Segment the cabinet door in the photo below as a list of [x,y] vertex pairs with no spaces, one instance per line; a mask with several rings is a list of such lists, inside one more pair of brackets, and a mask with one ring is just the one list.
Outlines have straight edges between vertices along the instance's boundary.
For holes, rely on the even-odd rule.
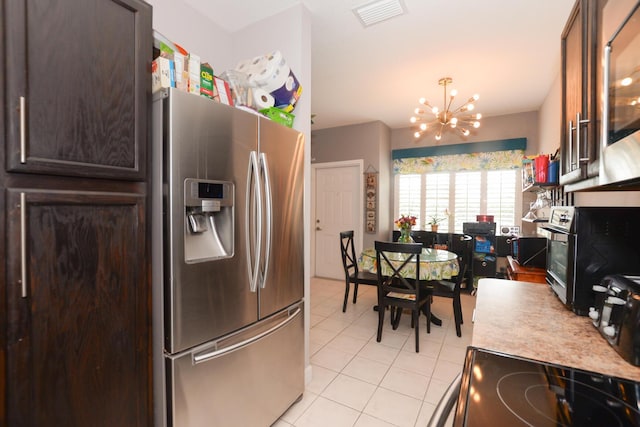
[[3,2],[6,40],[7,134],[6,153],[6,168],[10,171],[139,180],[145,176],[148,123],[148,106],[151,88],[149,68],[152,51],[151,6],[138,0],[16,0]]
[[599,1],[577,0],[561,38],[562,66],[562,108],[560,184],[567,184],[587,178],[588,164],[596,161],[598,153],[598,133],[599,125],[597,115],[599,95],[596,89],[598,79],[602,75],[599,71],[600,61],[598,43],[598,19],[601,6]]
[[9,426],[150,426],[150,345],[149,294],[145,242],[145,197],[137,194],[18,189],[9,189],[6,194],[7,218],[7,343],[6,356],[7,418]]
[[579,154],[576,118],[583,113],[583,65],[586,53],[583,48],[586,13],[583,7],[584,1],[578,0],[571,14],[564,31],[561,42],[562,50],[562,125],[561,130],[562,134],[561,145],[561,175],[560,180],[561,184],[577,181],[586,177],[581,168],[578,160]]

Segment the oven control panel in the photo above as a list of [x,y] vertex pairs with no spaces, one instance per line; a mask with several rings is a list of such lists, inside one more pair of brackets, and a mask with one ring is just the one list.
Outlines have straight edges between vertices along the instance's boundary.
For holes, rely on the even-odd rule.
[[551,208],[551,210],[548,225],[552,226],[565,232],[570,232],[571,226],[573,221],[575,210],[574,206],[555,206]]

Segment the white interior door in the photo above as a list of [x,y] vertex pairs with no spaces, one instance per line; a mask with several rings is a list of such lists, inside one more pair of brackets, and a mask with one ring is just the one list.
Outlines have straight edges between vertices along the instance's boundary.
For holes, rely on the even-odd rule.
[[355,162],[343,162],[320,165],[314,165],[315,174],[314,187],[314,207],[313,228],[315,236],[315,276],[339,279],[344,279],[339,242],[339,235],[340,231],[355,230],[354,242],[358,250],[362,245],[362,211],[363,197],[362,193],[363,183],[362,161]]

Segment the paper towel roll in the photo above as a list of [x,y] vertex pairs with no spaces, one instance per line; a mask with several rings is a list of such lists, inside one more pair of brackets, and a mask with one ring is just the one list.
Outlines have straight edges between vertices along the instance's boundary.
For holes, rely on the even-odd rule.
[[253,97],[255,109],[259,111],[266,108],[272,107],[275,105],[275,101],[274,97],[263,89],[259,88],[255,88],[253,91]]

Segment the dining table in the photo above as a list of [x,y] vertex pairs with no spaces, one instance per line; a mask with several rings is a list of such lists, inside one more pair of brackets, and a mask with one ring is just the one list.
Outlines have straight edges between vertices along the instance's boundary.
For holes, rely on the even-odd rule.
[[[423,248],[420,257],[420,272],[419,281],[444,280],[448,280],[457,275],[459,272],[458,255],[454,253],[443,249]],[[358,268],[362,271],[367,271],[373,273],[377,273],[376,249],[372,248],[367,248],[363,250],[358,259]],[[404,254],[394,253],[387,253],[389,259],[396,268],[400,267],[405,258]],[[415,263],[410,263],[402,270],[402,274],[408,277],[415,277]],[[385,262],[382,267],[382,275],[388,275],[392,274],[392,269]]]
[[[437,280],[448,280],[459,274],[458,254],[443,249],[427,248],[423,248],[420,257],[420,265],[419,280],[426,282]],[[377,260],[375,248],[365,248],[357,259],[358,268],[362,271],[366,271],[377,274]],[[387,256],[395,268],[399,268],[406,259],[406,255],[398,253],[387,253]],[[407,277],[415,277],[415,262],[406,265],[404,269],[401,271],[401,275]],[[382,267],[382,275],[392,275],[392,270],[389,265],[385,262]],[[431,320],[434,325],[441,326],[442,322],[439,317],[431,313]],[[376,305],[373,310],[378,310]]]

